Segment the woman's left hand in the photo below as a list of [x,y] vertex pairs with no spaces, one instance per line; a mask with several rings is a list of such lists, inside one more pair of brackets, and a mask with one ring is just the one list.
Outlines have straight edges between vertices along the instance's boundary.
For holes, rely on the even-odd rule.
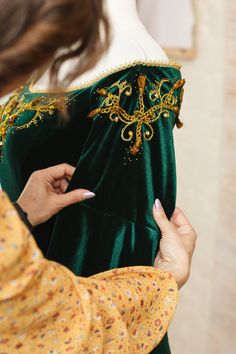
[[182,211],[178,208],[176,208],[170,221],[169,221],[159,200],[156,200],[153,209],[153,215],[156,222],[160,229],[161,233],[160,248],[156,257],[154,265],[157,269],[170,272],[174,277],[180,289],[189,279],[192,257],[194,252],[197,235],[195,231]]

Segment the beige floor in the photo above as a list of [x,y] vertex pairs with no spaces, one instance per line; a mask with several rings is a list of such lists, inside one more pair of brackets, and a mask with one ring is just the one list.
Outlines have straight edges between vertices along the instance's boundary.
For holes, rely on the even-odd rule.
[[196,0],[196,4],[198,19],[197,38],[198,46],[198,56],[196,60],[184,63],[183,73],[187,80],[186,92],[182,118],[185,122],[185,128],[181,131],[176,131],[176,148],[178,168],[179,190],[178,204],[190,215],[199,235],[198,244],[193,264],[192,277],[188,285],[181,292],[181,298],[177,314],[170,332],[173,354],[219,354],[223,353],[236,354],[236,0]]

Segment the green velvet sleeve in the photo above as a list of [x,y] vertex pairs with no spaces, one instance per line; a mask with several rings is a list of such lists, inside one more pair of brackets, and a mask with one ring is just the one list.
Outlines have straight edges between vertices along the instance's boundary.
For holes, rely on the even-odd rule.
[[175,159],[173,137],[173,127],[179,122],[178,118],[182,97],[184,82],[181,78],[180,71],[174,68],[167,68],[136,66],[108,79],[101,80],[92,87],[90,94],[90,113],[88,119],[92,119],[92,126],[89,134],[80,156],[76,171],[68,189],[85,188],[96,193],[96,197],[91,200],[71,206],[61,211],[57,218],[49,251],[48,257],[64,264],[77,274],[89,275],[113,268],[135,265],[151,265],[157,252],[160,238],[160,233],[152,217],[152,208],[155,198],[160,198],[169,218],[174,211],[176,195],[176,182]]

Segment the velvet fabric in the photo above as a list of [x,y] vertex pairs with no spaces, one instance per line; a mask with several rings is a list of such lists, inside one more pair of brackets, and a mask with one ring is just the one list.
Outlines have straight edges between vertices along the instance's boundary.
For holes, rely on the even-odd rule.
[[[143,139],[139,153],[135,156],[129,153],[130,142],[124,141],[121,136],[124,123],[110,120],[108,114],[98,114],[92,118],[88,118],[89,113],[102,106],[104,98],[96,90],[103,88],[112,93],[117,95],[117,88],[114,83],[127,81],[132,87],[132,95],[127,95],[123,92],[120,98],[120,104],[125,111],[132,114],[139,109],[140,103],[138,85],[138,78],[141,74],[146,77],[144,96],[145,111],[154,105],[149,95],[155,83],[167,78],[162,87],[162,94],[167,94],[181,77],[180,70],[174,66],[137,64],[111,73],[86,86],[78,88],[67,93],[69,104],[70,121],[65,125],[61,124],[59,111],[55,111],[53,115],[45,113],[43,120],[25,129],[14,131],[14,126],[8,129],[4,145],[0,173],[2,186],[13,201],[17,199],[32,172],[39,169],[66,162],[76,166],[76,170],[68,189],[85,188],[97,193],[95,198],[66,208],[55,218],[35,229],[35,237],[39,245],[47,257],[65,265],[78,275],[87,276],[113,268],[137,265],[152,265],[159,246],[160,234],[152,216],[152,209],[155,198],[160,199],[169,218],[174,211],[176,198],[176,173],[173,137],[176,115],[174,111],[169,111],[169,117],[162,116],[152,124],[154,135],[150,141]],[[29,101],[48,93],[32,93],[26,85],[20,94]],[[171,353],[166,335],[154,353],[165,354]],[[20,125],[32,119],[34,112],[24,111],[17,119],[14,125]],[[177,107],[181,106],[181,88],[173,92],[173,97],[177,99]],[[136,124],[131,127],[135,133]],[[142,132],[146,131],[143,125]]]

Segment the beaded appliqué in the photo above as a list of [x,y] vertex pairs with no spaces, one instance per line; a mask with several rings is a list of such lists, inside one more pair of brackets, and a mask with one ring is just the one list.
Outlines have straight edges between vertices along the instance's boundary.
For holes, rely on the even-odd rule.
[[[19,130],[29,128],[33,125],[37,125],[39,122],[44,120],[44,114],[47,113],[51,116],[54,114],[55,110],[62,109],[65,105],[65,98],[51,97],[47,97],[43,96],[35,98],[30,101],[26,102],[25,100],[26,96],[21,94],[21,89],[15,92],[13,96],[11,96],[5,105],[0,106],[0,157],[2,154],[2,150],[8,129],[11,127],[13,128],[13,132]],[[14,125],[18,118],[24,111],[29,111],[34,112],[33,116],[30,121],[24,124],[20,125]]]
[[104,88],[97,89],[97,93],[104,98],[99,107],[91,112],[88,117],[93,118],[99,114],[108,114],[110,120],[114,122],[118,122],[120,121],[125,124],[121,131],[121,137],[124,141],[131,142],[131,146],[129,148],[129,152],[136,157],[142,145],[143,139],[150,141],[154,135],[154,130],[152,124],[162,117],[169,118],[171,111],[175,113],[177,128],[184,126],[179,119],[179,114],[180,110],[177,97],[174,94],[176,90],[181,89],[180,102],[181,105],[183,94],[183,87],[185,83],[183,79],[176,81],[167,93],[162,92],[163,85],[167,83],[171,84],[170,80],[164,79],[159,82],[157,81],[152,85],[153,89],[149,93],[149,99],[155,104],[150,108],[145,111],[144,99],[146,83],[146,76],[140,75],[137,80],[138,80],[139,101],[138,108],[131,114],[127,113],[125,109],[123,109],[120,102],[122,93],[123,93],[127,96],[132,96],[132,85],[126,81],[117,82],[110,86],[110,88],[117,87],[118,89],[118,94],[111,93]]

